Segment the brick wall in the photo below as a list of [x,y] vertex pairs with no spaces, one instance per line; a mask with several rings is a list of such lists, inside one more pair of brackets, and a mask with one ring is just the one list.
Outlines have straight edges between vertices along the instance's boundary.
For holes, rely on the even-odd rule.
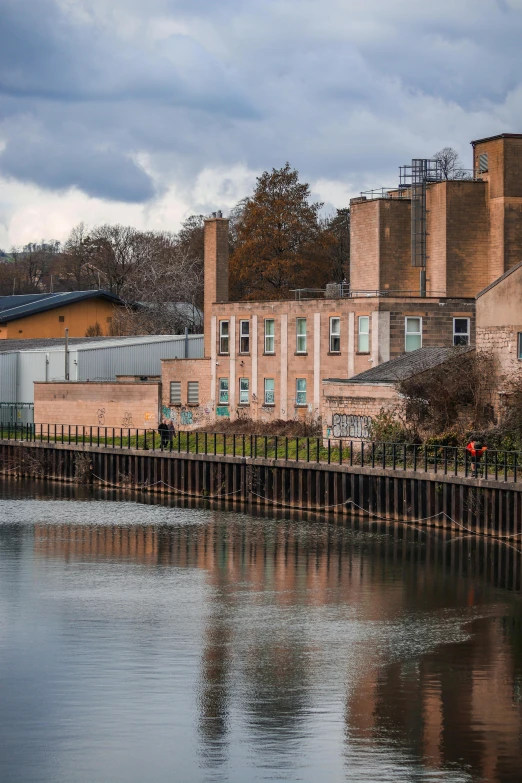
[[161,392],[159,383],[111,382],[52,382],[52,383],[34,383],[35,396],[34,415],[36,424],[68,424],[82,426],[97,426],[121,428],[158,428],[158,412]]
[[393,385],[389,384],[343,384],[332,382],[322,382],[322,401],[321,410],[325,437],[338,437],[354,439],[367,439],[371,434],[370,428],[373,420],[381,411],[396,412],[400,407],[400,399]]
[[453,346],[453,318],[458,317],[470,317],[470,344],[475,345],[475,302],[471,300],[452,300],[439,302],[426,299],[401,303],[400,309],[391,309],[390,320],[390,358],[398,356],[405,352],[405,317],[422,317],[422,347]]
[[363,201],[351,200],[350,230],[350,285],[352,290],[377,290],[379,286],[380,247],[379,238],[379,228],[380,204],[379,200]]
[[411,267],[411,201],[407,199],[396,199],[378,199],[379,209],[379,283],[378,288],[382,290],[389,289],[393,291],[419,291],[419,270]]
[[[211,396],[211,368],[210,359],[170,359],[162,360],[162,417],[174,421],[176,428],[188,430],[203,426],[214,420],[215,411]],[[188,382],[199,382],[199,404],[189,404],[188,399]],[[181,382],[181,405],[173,405],[170,398],[172,381]]]

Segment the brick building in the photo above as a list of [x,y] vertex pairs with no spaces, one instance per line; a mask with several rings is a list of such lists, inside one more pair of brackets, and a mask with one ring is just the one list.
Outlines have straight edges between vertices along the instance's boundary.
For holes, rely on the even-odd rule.
[[[205,222],[205,300],[204,359],[190,361],[166,360],[162,363],[163,392],[162,401],[164,414],[186,427],[212,423],[216,420],[243,417],[267,420],[322,416],[322,379],[327,378],[348,378],[399,355],[422,347],[470,344],[474,342],[475,297],[422,297],[409,291],[405,295],[386,289],[352,293],[346,297],[342,286],[332,286],[320,298],[277,301],[228,302],[228,220],[217,216]],[[360,256],[355,266],[376,266],[370,253],[370,264]],[[361,233],[356,216],[353,228],[354,235]],[[380,260],[384,275],[391,262]]]
[[[428,181],[425,188],[426,290],[428,297],[472,297],[521,260],[522,252],[522,134],[501,134],[473,142],[473,178],[460,180]],[[351,291],[385,291],[405,293],[419,291],[419,269],[412,265],[412,186],[364,194],[351,201]]]

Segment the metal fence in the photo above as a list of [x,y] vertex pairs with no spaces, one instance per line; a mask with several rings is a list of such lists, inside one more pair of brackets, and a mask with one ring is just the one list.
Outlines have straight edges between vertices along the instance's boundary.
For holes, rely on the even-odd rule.
[[522,452],[503,450],[486,450],[482,459],[474,459],[464,447],[373,442],[304,437],[272,436],[180,431],[173,433],[149,429],[121,428],[55,424],[8,424],[0,428],[1,439],[9,441],[75,444],[122,450],[167,451],[181,454],[228,455],[240,458],[282,460],[308,464],[331,464],[416,473],[430,473],[465,478],[480,478],[512,483],[520,481],[522,462]]
[[18,403],[0,402],[0,426],[19,424],[17,425],[23,425],[32,424],[34,420],[34,403]]

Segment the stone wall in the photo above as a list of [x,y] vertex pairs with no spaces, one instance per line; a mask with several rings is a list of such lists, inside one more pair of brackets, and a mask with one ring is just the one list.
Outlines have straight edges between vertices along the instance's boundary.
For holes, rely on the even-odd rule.
[[398,410],[400,403],[400,399],[393,384],[352,384],[324,381],[322,385],[322,417],[325,437],[330,438],[368,439],[371,435],[371,425],[374,418],[383,410],[392,413]]
[[65,382],[35,383],[34,419],[36,424],[67,424],[90,427],[102,427],[150,429],[157,429],[161,383],[138,383],[132,382]]

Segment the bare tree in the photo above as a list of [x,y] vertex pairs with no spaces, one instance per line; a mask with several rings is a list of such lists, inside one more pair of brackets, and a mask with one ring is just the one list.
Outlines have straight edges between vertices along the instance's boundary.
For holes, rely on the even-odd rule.
[[438,160],[444,180],[462,180],[471,179],[471,173],[465,169],[464,169],[458,153],[456,150],[450,147],[445,147],[433,155],[433,159]]
[[73,227],[65,244],[61,263],[59,271],[62,284],[65,284],[67,289],[80,290],[92,287],[93,281],[93,271],[90,264],[92,254],[89,243],[89,237],[87,227],[83,221]]
[[120,293],[128,304],[113,318],[112,331],[118,334],[158,334],[183,332],[185,328],[195,332],[201,330],[201,312],[198,306],[203,294],[203,263],[199,253],[186,241],[180,242],[179,237],[171,233],[146,232],[136,235],[136,252],[141,260],[128,275]]

